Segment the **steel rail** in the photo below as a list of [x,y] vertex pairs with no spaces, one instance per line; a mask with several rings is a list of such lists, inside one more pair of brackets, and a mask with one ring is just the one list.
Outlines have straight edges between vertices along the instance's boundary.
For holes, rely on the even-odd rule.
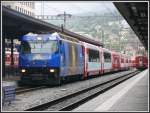
[[20,87],[16,89],[16,94],[18,94],[16,95],[21,94],[32,91],[44,88],[48,88],[45,86],[37,86],[35,87]]
[[54,100],[52,100],[49,102],[45,103],[41,105],[38,105],[34,107],[24,110],[27,111],[40,111],[44,110],[49,111],[69,111],[75,108],[81,104],[102,93],[113,87],[122,82],[130,78],[140,72],[138,71],[133,71],[135,72],[131,72],[122,76],[103,83],[97,84],[93,86],[83,89],[79,91],[74,92],[71,94],[69,94]]

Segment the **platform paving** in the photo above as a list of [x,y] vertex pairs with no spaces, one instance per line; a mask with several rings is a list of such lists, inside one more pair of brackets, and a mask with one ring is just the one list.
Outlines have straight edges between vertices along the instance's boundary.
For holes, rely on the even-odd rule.
[[26,109],[28,109],[34,106],[40,105],[47,102],[51,101],[66,95],[71,94],[74,92],[80,91],[81,90],[90,86],[92,86],[96,84],[103,83],[106,81],[108,81],[122,76],[127,73],[133,72],[136,70],[128,70],[130,71],[125,71],[117,73],[105,75],[89,79],[83,81],[79,81],[63,84],[60,86],[49,87],[38,90],[36,90],[28,92],[22,94],[16,95],[16,100],[12,102],[13,103],[7,106],[3,106],[2,109],[4,111],[22,111]]
[[148,111],[148,96],[149,88],[148,90],[149,78],[149,74],[148,69],[133,77],[129,79],[115,87],[104,93],[89,101],[75,109],[72,111],[94,111],[98,112],[107,111]]
[[131,87],[133,88],[129,90],[128,93],[127,93],[117,102],[108,110],[111,111],[148,111],[148,72],[140,81],[135,84],[135,86]]

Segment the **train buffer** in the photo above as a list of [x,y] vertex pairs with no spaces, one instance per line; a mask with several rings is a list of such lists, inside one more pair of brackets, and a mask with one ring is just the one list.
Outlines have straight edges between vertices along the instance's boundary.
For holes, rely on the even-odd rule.
[[2,102],[3,106],[7,104],[8,105],[10,105],[12,101],[14,101],[16,96],[15,91],[16,93],[15,88],[15,86],[11,86],[13,85],[9,86],[3,86],[2,89]]

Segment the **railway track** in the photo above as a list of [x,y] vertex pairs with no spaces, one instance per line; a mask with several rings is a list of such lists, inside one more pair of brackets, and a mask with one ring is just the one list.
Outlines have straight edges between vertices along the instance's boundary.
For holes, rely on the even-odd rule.
[[32,91],[40,89],[46,88],[46,86],[38,86],[34,87],[20,87],[16,89],[16,94],[22,94],[23,93]]
[[100,84],[97,84],[88,88],[83,89],[79,91],[75,92],[71,94],[66,95],[55,100],[51,100],[50,102],[45,103],[41,105],[36,106],[25,110],[26,111],[45,111],[43,110],[48,111],[70,111],[89,100],[102,93],[113,87],[126,80],[139,73],[141,71],[134,71],[136,72],[131,72],[125,75],[105,82]]

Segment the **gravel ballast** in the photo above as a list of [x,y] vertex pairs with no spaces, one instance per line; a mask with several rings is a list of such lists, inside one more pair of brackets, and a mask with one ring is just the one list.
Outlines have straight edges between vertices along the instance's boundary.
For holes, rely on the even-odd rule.
[[95,84],[102,83],[106,81],[110,80],[127,73],[135,71],[136,70],[131,70],[129,71],[125,71],[113,74],[106,75],[102,75],[99,77],[94,78],[83,81],[78,81],[71,83],[64,84],[60,86],[58,86],[47,88],[36,90],[29,92],[24,93],[22,94],[16,95],[16,100],[14,101],[9,105],[2,106],[2,110],[5,111],[23,111],[32,107],[45,103],[58,98],[62,97],[62,96],[70,94],[76,91],[78,91],[84,88],[86,88]]

